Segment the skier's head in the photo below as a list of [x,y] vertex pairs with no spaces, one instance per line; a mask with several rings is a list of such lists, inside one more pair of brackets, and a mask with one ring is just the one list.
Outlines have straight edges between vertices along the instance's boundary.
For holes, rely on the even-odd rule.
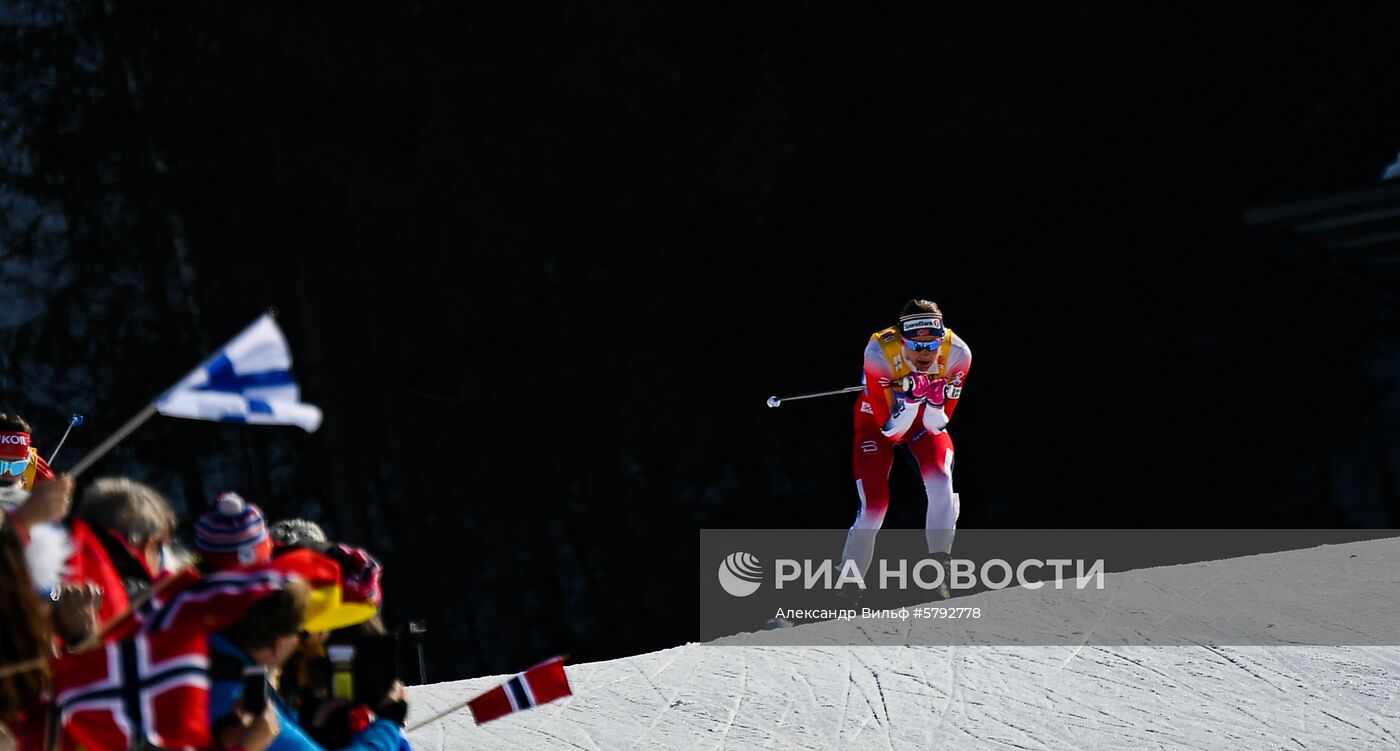
[[903,341],[906,359],[917,371],[927,372],[934,366],[939,348],[947,334],[943,322],[943,315],[938,305],[934,301],[923,299],[911,299],[905,305],[900,314],[897,328]]

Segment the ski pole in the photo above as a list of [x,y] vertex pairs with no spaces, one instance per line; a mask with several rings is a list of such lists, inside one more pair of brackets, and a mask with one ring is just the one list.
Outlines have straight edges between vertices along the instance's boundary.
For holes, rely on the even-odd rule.
[[863,390],[865,386],[854,386],[848,388],[782,397],[774,396],[770,396],[767,401],[767,406],[771,408],[776,408],[780,406],[782,402],[851,393]]
[[75,413],[71,415],[67,428],[47,460],[47,463],[51,466],[70,433],[73,427],[79,426],[83,424],[84,419],[81,414]]

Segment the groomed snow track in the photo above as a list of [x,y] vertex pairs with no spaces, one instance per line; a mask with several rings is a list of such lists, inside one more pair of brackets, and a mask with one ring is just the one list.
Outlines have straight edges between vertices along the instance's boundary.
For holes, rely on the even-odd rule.
[[[1064,646],[852,647],[851,624],[822,623],[803,626],[820,646],[764,646],[765,634],[749,635],[750,647],[693,644],[617,660],[568,666],[574,697],[477,727],[465,707],[415,730],[409,738],[418,751],[586,749],[1078,749],[1356,749],[1400,747],[1400,648],[1385,646],[1094,646],[1086,635]],[[1251,557],[1250,563],[1329,572],[1331,576],[1400,576],[1400,541],[1374,541]],[[410,727],[501,682],[503,675],[412,688]],[[969,605],[1015,595],[1011,591],[983,593],[957,602]],[[1194,602],[1209,601],[1213,594],[1193,584],[1193,591],[1178,593]],[[1108,596],[1137,573],[1109,574]],[[1400,619],[1399,596],[1390,607]]]

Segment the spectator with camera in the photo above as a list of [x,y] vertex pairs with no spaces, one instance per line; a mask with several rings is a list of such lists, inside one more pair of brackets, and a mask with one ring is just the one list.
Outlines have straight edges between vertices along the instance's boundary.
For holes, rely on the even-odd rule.
[[269,525],[275,557],[306,548],[329,557],[341,567],[340,603],[310,618],[304,626],[309,633],[284,668],[277,690],[283,699],[298,711],[312,737],[328,749],[344,747],[370,716],[390,719],[403,726],[408,708],[405,700],[386,700],[386,696],[402,696],[402,685],[398,677],[398,639],[387,631],[377,613],[382,603],[380,562],[363,549],[331,541],[318,524],[304,519],[283,519]]
[[[301,644],[310,593],[305,584],[295,583],[287,588],[265,596],[251,607],[243,619],[225,632],[210,637],[211,678],[210,715],[216,717],[229,713],[241,698],[245,707],[260,700],[274,706],[281,729],[269,751],[318,751],[326,747],[316,741],[300,716],[261,677],[268,673],[275,675],[289,660]],[[353,751],[397,751],[403,742],[401,727],[390,719],[365,716],[364,727],[353,733],[344,748]],[[377,702],[378,707],[391,708],[403,700],[401,685]],[[324,718],[304,717],[308,721]]]

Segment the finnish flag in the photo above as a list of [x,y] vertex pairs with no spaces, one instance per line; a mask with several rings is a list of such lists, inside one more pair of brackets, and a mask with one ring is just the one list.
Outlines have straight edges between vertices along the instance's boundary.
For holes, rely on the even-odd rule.
[[286,338],[271,316],[265,314],[232,340],[220,351],[156,400],[155,408],[162,415],[195,419],[238,423],[295,425],[313,433],[321,424],[322,414],[318,407],[301,402],[299,388],[291,373],[291,356]]

